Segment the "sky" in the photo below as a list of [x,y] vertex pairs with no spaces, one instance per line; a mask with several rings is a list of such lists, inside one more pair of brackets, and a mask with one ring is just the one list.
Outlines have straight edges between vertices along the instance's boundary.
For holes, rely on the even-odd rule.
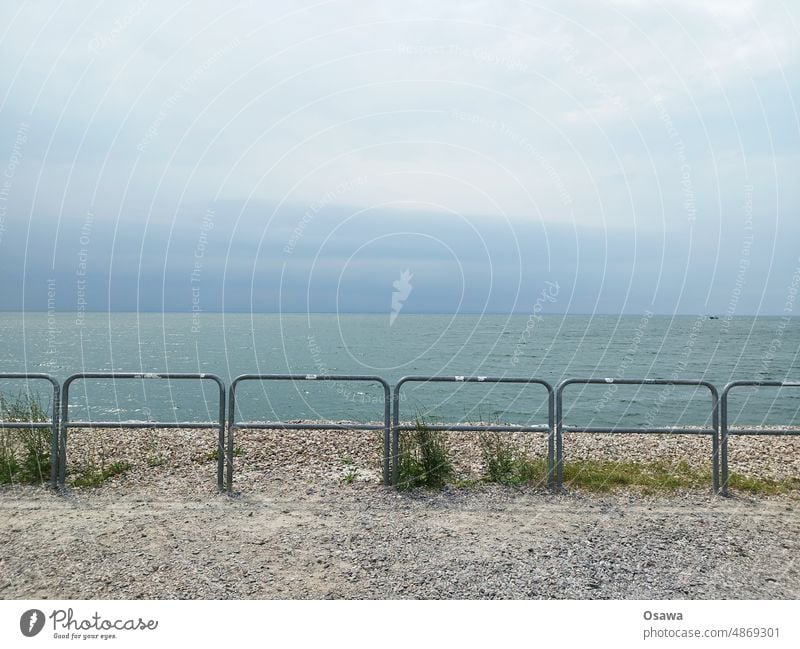
[[795,2],[384,2],[154,3],[4,2],[0,34],[0,310],[63,311],[391,312],[401,302],[405,313],[621,313],[793,315],[800,281],[800,48],[800,10]]

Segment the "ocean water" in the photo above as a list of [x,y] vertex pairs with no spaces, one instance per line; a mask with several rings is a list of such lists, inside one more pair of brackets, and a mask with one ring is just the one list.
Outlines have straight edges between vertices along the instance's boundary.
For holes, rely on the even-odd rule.
[[[74,314],[2,313],[0,317],[0,372],[47,372],[60,379],[80,371],[187,372],[217,373],[225,382],[242,373],[355,374],[381,376],[392,384],[404,375],[477,375],[538,377],[554,385],[565,378],[704,378],[719,387],[734,379],[800,380],[800,319],[775,317],[607,316],[400,315],[392,324],[387,314],[179,314],[89,313],[78,323]],[[219,396],[211,382],[137,380],[113,381],[76,381],[69,400],[72,419],[198,421],[215,418]],[[710,397],[704,388],[599,385],[568,387],[565,393],[565,423],[586,425],[709,425]],[[237,419],[264,420],[314,419],[376,421],[383,417],[382,389],[374,383],[304,382],[242,383]],[[545,391],[537,386],[474,384],[407,384],[401,395],[402,418],[447,422],[472,421],[546,423]],[[741,389],[731,397],[731,418],[737,424],[800,424],[800,389]],[[0,390],[11,394],[22,386],[0,379]],[[48,402],[47,389],[41,389],[43,401]]]

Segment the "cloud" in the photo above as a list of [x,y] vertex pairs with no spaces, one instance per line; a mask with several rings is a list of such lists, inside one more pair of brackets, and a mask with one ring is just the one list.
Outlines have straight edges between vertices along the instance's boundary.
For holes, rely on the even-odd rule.
[[[0,166],[11,154],[19,124],[29,124],[27,140],[7,199],[2,254],[26,251],[27,272],[62,272],[86,213],[97,213],[97,229],[107,233],[105,258],[110,286],[121,276],[134,283],[166,266],[160,285],[173,291],[172,277],[193,253],[197,217],[209,204],[234,206],[216,226],[232,249],[208,268],[247,283],[246,269],[269,267],[272,282],[287,235],[310,207],[334,195],[327,208],[343,218],[362,208],[382,234],[398,231],[398,214],[415,223],[414,213],[447,215],[446,224],[465,223],[476,214],[495,219],[495,227],[561,233],[554,241],[589,240],[600,232],[628,232],[606,256],[565,257],[584,266],[571,275],[589,283],[575,288],[582,310],[603,303],[592,280],[625,260],[619,279],[650,277],[628,253],[631,237],[656,242],[664,235],[684,249],[691,226],[699,233],[738,227],[744,188],[753,185],[754,210],[768,220],[775,254],[780,223],[800,207],[795,183],[800,127],[796,105],[796,8],[768,3],[616,2],[586,7],[585,3],[470,3],[308,2],[287,6],[246,2],[228,6],[182,6],[140,1],[121,6],[102,4],[84,11],[29,2],[10,15],[1,41]],[[478,269],[469,308],[514,306],[513,291],[477,283]],[[440,268],[444,258],[410,240],[395,250],[394,262],[424,250],[449,297],[459,283]],[[339,252],[309,229],[300,247],[316,244],[329,271],[341,270]],[[669,287],[677,309],[684,281],[656,268],[654,285]],[[249,286],[231,286],[215,279],[237,306],[249,300]],[[275,286],[258,277],[252,282],[275,309]],[[397,276],[398,269],[370,257],[377,276]],[[302,280],[299,250],[286,266]],[[339,242],[364,242],[358,233],[341,231]],[[383,297],[366,297],[351,308],[382,304]],[[504,250],[489,249],[495,263],[504,267]],[[520,274],[517,266],[502,277],[506,285]],[[258,242],[276,257],[259,258]],[[413,296],[424,303],[424,280]],[[111,300],[135,305],[127,294]],[[29,231],[45,243],[32,247]],[[792,264],[776,258],[774,268]],[[653,242],[657,260],[664,252]]]
[[[102,213],[60,231],[54,267],[39,262],[22,248],[8,251],[2,261],[5,286],[0,302],[3,310],[46,309],[50,280],[55,283],[58,310],[75,312],[80,294],[91,310],[191,311],[194,304],[203,311],[328,312],[389,312],[394,281],[407,269],[413,276],[413,293],[404,304],[403,313],[528,313],[547,281],[559,283],[559,300],[546,306],[551,312],[604,313],[725,313],[735,296],[735,313],[780,313],[799,260],[793,243],[800,237],[797,223],[766,218],[764,214],[752,212],[753,193],[727,223],[704,222],[693,228],[674,228],[660,232],[615,228],[577,227],[549,222],[498,219],[495,215],[449,215],[406,209],[375,209],[330,205],[312,214],[306,206],[255,202],[245,205],[228,202],[195,206],[180,213],[173,223],[143,223],[130,215],[116,224],[103,219]],[[36,247],[52,251],[54,230],[39,233]],[[21,233],[8,231],[16,240]]]

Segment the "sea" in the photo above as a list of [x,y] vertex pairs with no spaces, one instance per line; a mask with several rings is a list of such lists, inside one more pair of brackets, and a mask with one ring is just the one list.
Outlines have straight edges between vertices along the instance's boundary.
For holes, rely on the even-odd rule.
[[[79,372],[214,373],[227,384],[241,374],[357,375],[381,377],[392,386],[403,376],[476,376],[542,379],[554,386],[566,378],[704,379],[720,389],[731,380],[800,380],[800,317],[761,317],[633,315],[495,315],[342,314],[84,313],[0,313],[0,372],[48,373],[60,380]],[[147,379],[82,379],[72,384],[68,406],[72,420],[197,422],[215,420],[219,409],[219,391],[211,381]],[[572,384],[564,390],[564,423],[585,426],[710,426],[712,397],[705,387],[599,384]],[[384,391],[380,383],[368,381],[243,381],[237,390],[237,421],[285,421],[308,420],[377,422],[384,417]],[[400,419],[436,423],[481,422],[533,425],[547,422],[547,393],[539,384],[406,382],[400,393]],[[800,388],[741,388],[731,393],[730,422],[741,425],[791,425],[800,423]],[[51,398],[44,383],[0,379],[0,393],[34,392],[46,407]]]

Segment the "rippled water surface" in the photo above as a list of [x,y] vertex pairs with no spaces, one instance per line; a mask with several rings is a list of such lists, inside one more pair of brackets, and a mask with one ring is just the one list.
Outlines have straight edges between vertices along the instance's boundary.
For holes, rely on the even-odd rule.
[[[388,315],[158,314],[87,314],[81,327],[72,315],[0,313],[0,365],[5,372],[48,372],[60,379],[80,371],[209,372],[218,374],[225,382],[242,373],[356,374],[381,376],[391,383],[406,375],[476,375],[538,377],[554,384],[567,377],[685,378],[710,380],[720,388],[732,379],[800,380],[800,320],[776,317],[708,319],[704,316],[599,316],[401,315],[391,325]],[[69,401],[72,418],[197,421],[217,416],[219,396],[213,383],[144,380],[75,382]],[[605,386],[570,386],[565,393],[565,423],[607,425],[623,422],[632,425],[707,424],[711,401],[705,388]],[[330,419],[377,420],[383,417],[383,389],[370,383],[306,382],[243,383],[239,396],[240,416],[249,419]],[[435,421],[500,421],[544,423],[545,391],[538,386],[459,384],[408,384],[402,393],[401,412],[410,419],[416,415]],[[799,423],[800,389],[743,389],[732,396],[731,411],[737,423]],[[0,389],[12,393],[19,387],[5,381]]]

